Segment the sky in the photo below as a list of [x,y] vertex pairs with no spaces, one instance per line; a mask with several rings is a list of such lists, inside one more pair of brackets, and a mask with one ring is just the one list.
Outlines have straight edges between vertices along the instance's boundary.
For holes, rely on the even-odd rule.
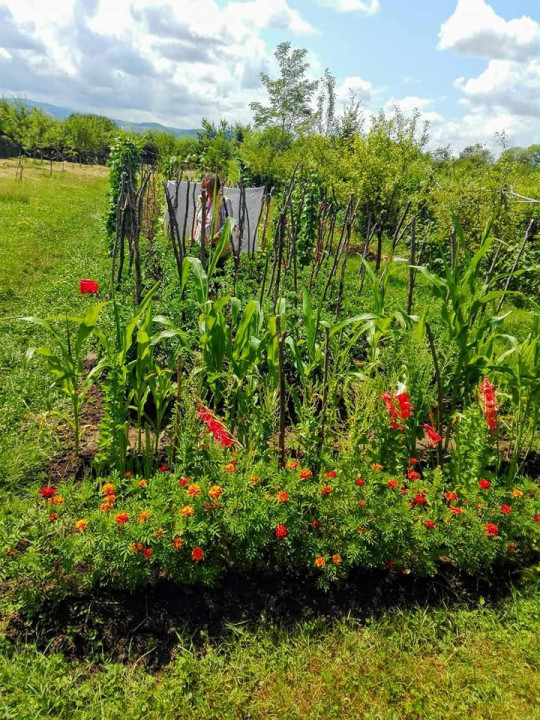
[[250,122],[249,102],[266,100],[259,73],[278,74],[273,51],[282,40],[307,50],[311,76],[318,79],[327,67],[337,78],[338,111],[353,89],[367,118],[382,108],[390,114],[396,104],[408,115],[417,108],[430,123],[430,148],[449,146],[456,152],[477,141],[495,150],[500,147],[499,135],[505,132],[508,146],[540,143],[540,0],[0,0],[0,91],[1,95],[23,97],[134,122],[153,121],[180,128],[198,128],[202,119]]

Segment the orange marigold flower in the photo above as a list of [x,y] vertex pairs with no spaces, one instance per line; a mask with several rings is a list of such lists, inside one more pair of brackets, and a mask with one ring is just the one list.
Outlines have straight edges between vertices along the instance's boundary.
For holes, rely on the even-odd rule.
[[407,475],[408,479],[413,480],[413,481],[418,479],[421,477],[420,473],[411,468],[407,471]]
[[414,465],[415,464],[419,462],[419,460],[418,459],[413,457],[409,459],[409,463]]
[[131,551],[134,552],[138,552],[142,551],[144,546],[143,545],[141,542],[136,542],[131,545]]
[[340,554],[338,553],[337,553],[332,556],[332,560],[333,564],[338,565],[340,565],[342,562],[342,558]]
[[81,532],[85,530],[89,522],[85,519],[81,519],[75,522],[75,530]]
[[129,478],[133,477],[132,476],[132,475],[131,471],[127,471],[124,473],[124,477]]
[[372,465],[372,469],[375,471],[380,471],[384,468],[383,467],[381,464],[377,463],[373,463]]
[[152,555],[153,553],[153,549],[150,547],[143,547],[142,551],[141,551],[143,555],[146,559],[149,559]]
[[389,479],[387,482],[387,486],[390,488],[395,489],[398,485],[398,480],[396,479]]
[[196,562],[202,561],[204,557],[204,550],[200,547],[198,546],[192,549],[192,560]]
[[479,482],[479,486],[483,489],[489,489],[491,486],[491,482],[487,479],[481,479]]
[[459,498],[458,497],[457,493],[450,491],[449,492],[445,492],[444,496],[447,501],[455,501]]
[[431,520],[427,520],[424,522],[424,526],[428,529],[434,529],[435,527],[435,522]]
[[187,494],[191,497],[196,497],[201,493],[201,489],[199,485],[195,484],[191,484],[187,489]]
[[315,565],[319,568],[321,568],[325,566],[326,562],[325,558],[322,556],[318,556],[315,560]]
[[208,491],[208,495],[211,499],[216,500],[222,495],[223,491],[223,489],[218,485],[212,485]]
[[255,484],[261,482],[261,477],[253,475],[253,476],[250,477],[250,481]]
[[312,471],[309,469],[301,469],[299,473],[299,478],[302,480],[306,480],[311,478],[312,476]]
[[289,494],[286,492],[282,491],[277,493],[277,500],[280,502],[287,502],[289,499]]
[[103,485],[102,489],[102,493],[105,495],[111,495],[115,494],[115,486],[111,483],[107,483]]
[[285,465],[285,469],[289,471],[293,471],[297,469],[298,467],[298,462],[295,460],[288,460]]
[[163,538],[165,534],[163,530],[161,528],[157,530],[154,535],[155,539],[159,540]]
[[485,528],[486,534],[490,537],[494,537],[498,536],[498,527],[496,524],[492,523],[486,523]]
[[225,471],[229,474],[234,474],[236,471],[236,462],[229,462],[225,467]]
[[327,485],[321,489],[321,494],[324,496],[329,495],[332,491],[332,487]]
[[148,484],[146,479],[142,479],[138,482],[138,486],[142,488],[147,487],[147,483]]
[[173,546],[174,550],[179,551],[182,547],[183,541],[181,537],[177,536],[173,539]]
[[502,505],[500,508],[501,513],[508,515],[512,512],[512,510],[511,506],[507,505]]
[[51,498],[55,496],[56,492],[55,488],[51,486],[45,486],[47,487],[42,487],[39,492],[40,496],[46,498]]
[[116,524],[120,527],[125,524],[129,520],[129,516],[126,512],[116,513],[115,520]]
[[356,477],[355,484],[358,486],[363,486],[366,484],[364,479],[360,477],[358,477],[357,479]]
[[359,507],[363,507],[366,506],[366,500],[361,500],[357,503]]
[[453,506],[451,507],[450,508],[450,512],[455,515],[460,515],[464,513],[464,511],[461,507],[457,506]]
[[150,513],[147,511],[143,511],[139,514],[138,519],[139,524],[141,524],[145,522],[150,516]]
[[337,476],[337,472],[334,470],[330,470],[325,473],[325,477],[330,478],[336,478]]
[[61,505],[64,503],[64,499],[63,497],[59,495],[55,495],[51,500],[52,504],[57,505]]
[[288,530],[286,526],[282,524],[278,524],[275,530],[275,534],[276,538],[281,539],[285,539],[288,535]]
[[519,489],[513,489],[512,492],[513,497],[518,498],[524,497],[523,496],[523,491]]
[[49,515],[49,519],[51,522],[55,522],[58,518],[58,514],[55,512],[51,512]]
[[185,476],[181,478],[180,478],[178,482],[178,484],[182,487],[184,487],[188,485],[191,481],[190,477],[189,476]]
[[192,516],[194,515],[195,511],[193,507],[189,505],[185,505],[180,511],[180,514],[185,517]]

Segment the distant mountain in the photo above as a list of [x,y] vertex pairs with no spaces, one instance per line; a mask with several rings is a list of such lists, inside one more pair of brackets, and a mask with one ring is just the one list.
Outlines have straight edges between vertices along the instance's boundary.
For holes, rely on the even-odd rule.
[[[129,122],[111,118],[119,127],[135,132],[142,133],[151,130],[170,133],[177,137],[186,135],[193,136],[197,136],[197,129],[181,129],[160,124],[156,122]],[[47,103],[24,98],[22,101],[27,107],[35,107],[42,110],[53,117],[60,120],[64,120],[70,115],[79,111]]]

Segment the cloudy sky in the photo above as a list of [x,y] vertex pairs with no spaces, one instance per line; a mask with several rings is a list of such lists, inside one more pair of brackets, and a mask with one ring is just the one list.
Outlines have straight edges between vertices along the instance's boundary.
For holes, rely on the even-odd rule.
[[540,141],[540,0],[0,0],[0,94],[20,96],[131,121],[155,121],[182,128],[199,127],[201,117],[247,122],[250,118],[249,101],[265,98],[259,78],[260,71],[276,72],[272,52],[283,39],[308,50],[313,75],[319,77],[327,66],[338,79],[338,97],[343,100],[355,89],[367,114],[398,103],[407,113],[417,106],[431,124],[431,147],[450,144],[456,151],[477,140],[496,148],[495,133],[505,130],[511,145],[527,145]]

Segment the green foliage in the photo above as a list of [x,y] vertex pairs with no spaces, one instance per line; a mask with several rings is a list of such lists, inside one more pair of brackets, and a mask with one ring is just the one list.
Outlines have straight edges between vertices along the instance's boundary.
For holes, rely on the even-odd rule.
[[[110,170],[109,181],[110,186],[107,213],[105,218],[106,230],[111,242],[116,230],[117,214],[117,204],[120,196],[124,175],[136,189],[138,183],[138,179],[142,145],[141,138],[132,136],[130,137],[117,137],[110,149],[109,166]],[[132,209],[127,207],[125,221],[130,224]]]

